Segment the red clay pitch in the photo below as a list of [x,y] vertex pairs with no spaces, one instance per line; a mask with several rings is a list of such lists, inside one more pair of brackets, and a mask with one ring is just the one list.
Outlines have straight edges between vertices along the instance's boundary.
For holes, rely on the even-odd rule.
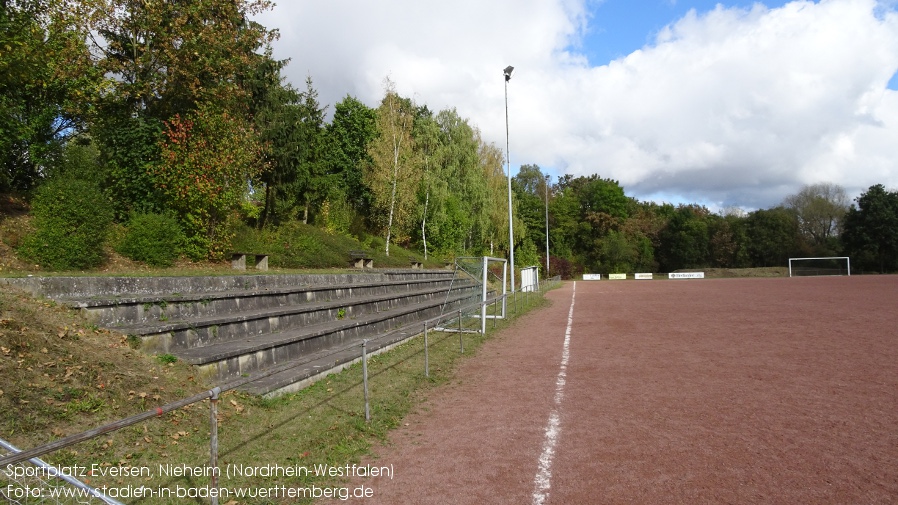
[[[558,403],[559,429],[553,455],[547,504],[749,503],[884,504],[898,501],[898,276],[854,277],[651,281],[578,281],[563,395]],[[370,464],[393,465],[396,477],[361,479],[355,483],[374,487],[374,496],[364,503],[503,504],[533,503],[535,479],[554,402],[573,282],[548,294],[553,306],[521,317],[460,367],[457,383],[434,393],[426,405],[410,417]]]

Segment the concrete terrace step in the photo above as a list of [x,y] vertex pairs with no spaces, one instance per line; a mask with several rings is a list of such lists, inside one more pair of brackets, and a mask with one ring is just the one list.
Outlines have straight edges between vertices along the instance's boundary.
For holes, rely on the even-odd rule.
[[[309,303],[251,310],[184,319],[175,321],[165,321],[113,326],[109,327],[123,333],[141,337],[143,348],[149,352],[166,353],[214,344],[219,342],[276,332],[282,332],[340,319],[348,319],[397,307],[432,300],[443,301],[448,291],[443,287],[410,291],[403,291],[378,295],[360,296],[319,303]],[[453,290],[468,296],[476,294],[477,286],[472,283],[457,283]]]
[[[267,368],[276,372],[272,374],[244,385],[240,389],[257,395],[278,394],[298,391],[329,374],[338,372],[361,360],[361,346],[362,338],[358,338],[345,344],[328,348],[315,352],[304,354],[301,358]],[[423,320],[428,318],[422,318],[401,326],[378,336],[368,335],[367,353],[371,355],[386,351],[412,337],[421,333]],[[455,305],[451,310],[446,310],[443,314],[449,315],[460,308],[473,308],[469,302]],[[436,313],[428,317],[436,317]]]
[[210,293],[238,290],[258,290],[301,285],[320,285],[377,281],[444,278],[451,278],[454,272],[445,270],[385,269],[363,273],[295,274],[235,275],[196,277],[189,276],[177,277],[43,277],[1,278],[0,283],[16,286],[38,296],[43,296],[54,299],[67,298],[89,299],[95,297],[159,295]]
[[63,277],[0,279],[0,284],[10,284],[76,309],[98,324],[140,338],[143,352],[171,353],[196,366],[198,372],[213,381],[224,381],[240,376],[284,368],[264,380],[247,387],[249,391],[267,393],[275,389],[299,389],[289,384],[321,375],[324,368],[342,367],[357,359],[361,339],[372,339],[371,352],[384,348],[380,342],[394,342],[407,338],[400,329],[477,302],[481,293],[477,282],[447,270],[403,269],[359,273],[238,275],[203,277]]
[[368,314],[355,320],[331,321],[292,331],[266,334],[234,341],[224,342],[172,353],[189,363],[197,365],[202,375],[212,379],[221,381],[256,372],[292,360],[302,359],[326,349],[345,346],[351,342],[374,336],[448,312],[470,302],[471,295],[457,294],[450,297],[448,301],[435,300],[394,308],[383,312]]
[[185,319],[259,309],[276,306],[290,306],[318,301],[342,300],[358,296],[405,292],[426,288],[447,288],[454,282],[452,278],[437,277],[416,279],[382,280],[364,282],[290,286],[247,290],[231,290],[209,293],[154,295],[121,295],[84,299],[58,298],[59,301],[71,307],[81,309],[86,318],[105,326],[122,326],[138,323]]

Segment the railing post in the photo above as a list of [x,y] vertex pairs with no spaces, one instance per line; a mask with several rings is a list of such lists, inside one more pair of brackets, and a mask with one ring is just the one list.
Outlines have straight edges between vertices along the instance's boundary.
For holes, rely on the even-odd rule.
[[494,324],[493,325],[493,329],[497,328],[496,327],[498,316],[498,308],[497,301],[498,303],[498,298],[494,298],[493,307],[494,312],[493,316],[493,320]]
[[487,287],[488,273],[487,269],[488,265],[487,257],[484,255],[482,265],[482,286],[480,314],[481,316],[481,333],[483,336],[486,332],[486,323],[487,301],[488,291]]
[[424,369],[425,377],[429,377],[429,366],[428,343],[428,326],[426,320],[424,323]]
[[365,418],[366,422],[370,422],[370,416],[369,397],[368,384],[367,361],[367,354],[366,349],[368,340],[366,339],[362,341],[362,357],[363,379],[363,385],[365,408]]
[[458,328],[460,343],[460,353],[464,353],[463,333],[462,330],[462,312],[460,309],[458,312]]
[[210,403],[210,456],[211,478],[210,486],[213,491],[211,498],[212,505],[218,505],[218,466],[217,462],[218,458],[218,423],[217,419],[218,411],[218,405],[220,390],[219,386],[211,390]]

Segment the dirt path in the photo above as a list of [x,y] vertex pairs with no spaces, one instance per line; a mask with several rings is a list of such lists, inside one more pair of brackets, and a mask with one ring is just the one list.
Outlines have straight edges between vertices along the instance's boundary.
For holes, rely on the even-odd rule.
[[[552,307],[522,317],[460,368],[458,382],[435,393],[370,463],[393,465],[395,477],[359,480],[374,487],[374,497],[364,503],[535,503],[570,504],[585,503],[894,503],[898,498],[898,282],[898,277],[828,278],[576,283],[576,299],[570,331],[569,359],[561,375],[564,343],[573,284],[549,293]],[[541,494],[535,482],[552,436],[547,492]]]

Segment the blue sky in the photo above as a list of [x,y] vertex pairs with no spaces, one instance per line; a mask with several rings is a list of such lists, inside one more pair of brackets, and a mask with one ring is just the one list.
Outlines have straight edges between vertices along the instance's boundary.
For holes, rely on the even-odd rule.
[[[713,1],[629,0],[607,0],[602,2],[596,2],[591,8],[590,26],[583,41],[584,52],[592,65],[602,65],[621,57],[654,42],[654,38],[661,29],[681,18],[691,9],[701,12],[712,11],[719,2]],[[730,7],[749,7],[755,2],[720,2]],[[769,7],[778,7],[784,2],[763,2]]]
[[844,185],[852,198],[874,183],[898,189],[898,17],[895,0],[835,0],[776,2],[653,0],[456,0],[452,3],[418,0],[329,0],[293,0],[260,17],[261,23],[281,30],[274,56],[292,59],[285,73],[299,89],[311,75],[322,103],[332,105],[349,94],[374,107],[383,95],[384,77],[391,78],[399,92],[435,110],[454,108],[480,131],[485,140],[505,147],[504,81],[500,70],[510,64],[517,68],[508,90],[511,165],[536,164],[552,174],[598,175],[619,180],[628,194],[646,200],[701,203],[715,209],[733,206],[750,209],[774,206],[806,184],[829,182]]
[[[693,8],[698,14],[712,10],[719,4],[729,7],[748,9],[756,2],[736,2],[665,0],[606,0],[601,2],[595,2],[590,9],[590,23],[581,42],[581,51],[593,66],[604,65],[616,59],[623,57],[644,46],[653,44],[656,36],[660,30],[686,15]],[[764,5],[771,8],[780,7],[788,2],[776,1],[763,1]],[[889,88],[898,90],[898,71],[889,81]]]

